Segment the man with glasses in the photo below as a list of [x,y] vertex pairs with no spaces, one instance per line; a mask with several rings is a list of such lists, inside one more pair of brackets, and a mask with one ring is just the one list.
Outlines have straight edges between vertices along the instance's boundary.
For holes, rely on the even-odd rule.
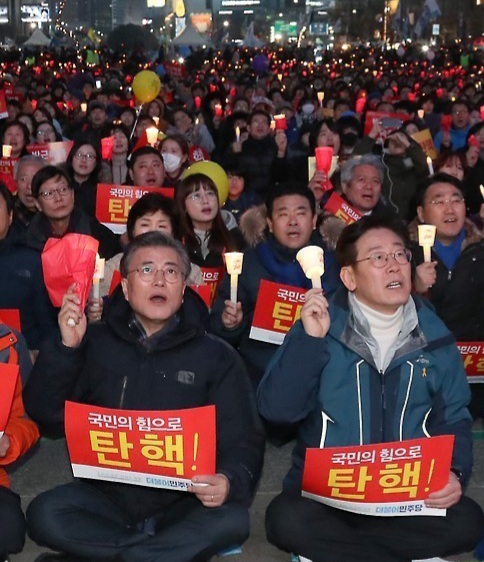
[[[68,560],[105,560],[126,562],[168,560],[176,562],[205,561],[222,549],[245,540],[249,533],[248,504],[258,481],[263,459],[263,439],[259,430],[254,400],[244,368],[235,351],[219,340],[209,335],[187,307],[186,280],[190,271],[190,262],[183,244],[158,232],[149,232],[135,238],[127,248],[121,262],[123,297],[106,308],[104,322],[90,324],[86,331],[86,318],[72,286],[65,296],[59,316],[60,338],[47,344],[40,354],[26,390],[25,399],[29,413],[44,429],[61,424],[65,399],[72,399],[89,404],[133,410],[171,410],[209,405],[216,405],[217,433],[216,475],[195,476],[187,492],[152,488],[109,482],[79,480],[44,493],[31,503],[27,514],[29,534],[39,544],[71,554]],[[59,559],[54,555],[43,555],[42,561]],[[69,327],[68,318],[74,318],[75,326]]]
[[[430,300],[440,317],[458,341],[484,341],[484,242],[480,233],[472,221],[466,218],[466,209],[462,184],[455,178],[441,173],[428,180],[418,195],[418,219],[409,225],[410,234],[415,243],[413,250],[416,262],[415,289]],[[432,261],[425,264],[422,248],[418,246],[418,222],[436,226],[436,239],[432,252]],[[473,384],[472,391],[471,412],[474,418],[484,417],[484,392],[481,384]]]
[[[285,480],[283,493],[269,505],[266,516],[266,528],[269,541],[284,550],[296,553],[314,562],[349,560],[365,562],[398,562],[448,555],[472,550],[482,536],[484,517],[479,506],[462,495],[462,487],[469,479],[472,466],[471,419],[466,407],[470,394],[461,358],[452,335],[421,297],[411,295],[411,257],[405,225],[392,219],[369,216],[345,228],[338,241],[337,256],[342,267],[341,278],[345,286],[328,302],[319,288],[308,291],[299,321],[291,330],[268,368],[259,388],[259,410],[263,417],[277,423],[299,423],[299,434],[291,468]],[[455,442],[448,482],[442,489],[429,495],[425,502],[428,507],[448,509],[443,517],[379,517],[347,512],[301,496],[301,481],[306,448],[338,447],[397,441],[447,434],[455,435]]]
[[434,143],[438,151],[445,149],[454,151],[465,147],[467,143],[467,135],[470,128],[470,109],[467,101],[460,99],[454,102],[451,109],[452,123],[451,127],[449,131],[444,131],[440,130],[436,135],[434,139]]
[[120,249],[117,237],[106,227],[80,209],[74,206],[74,191],[71,186],[69,178],[61,168],[49,165],[39,170],[32,179],[31,193],[35,200],[35,204],[39,212],[34,216],[26,232],[26,245],[42,252],[48,237],[62,238],[67,233],[87,234],[99,240],[99,253],[101,257],[108,259],[119,253]]

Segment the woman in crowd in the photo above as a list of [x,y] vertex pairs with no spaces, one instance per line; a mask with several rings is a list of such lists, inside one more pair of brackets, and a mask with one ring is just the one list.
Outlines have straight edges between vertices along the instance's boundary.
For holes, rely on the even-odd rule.
[[171,134],[163,139],[160,144],[159,148],[163,158],[165,173],[164,187],[175,187],[183,172],[188,166],[189,145],[183,136],[178,134]]
[[215,148],[215,143],[206,125],[199,121],[197,123],[191,113],[184,109],[180,108],[173,112],[172,118],[173,126],[176,130],[170,130],[167,132],[177,132],[185,137],[185,138],[190,145],[200,146],[202,148],[207,152],[211,154]]
[[48,143],[60,141],[62,140],[62,138],[55,129],[55,128],[52,122],[48,120],[44,121],[36,124],[34,130],[34,139],[36,143]]
[[27,154],[28,154],[26,148],[29,143],[30,137],[27,127],[21,121],[13,121],[8,123],[4,131],[2,139],[2,145],[8,145],[12,147],[11,158],[19,158]]
[[239,250],[242,244],[236,231],[227,229],[221,214],[217,188],[212,180],[203,174],[193,174],[180,182],[177,189],[176,198],[181,214],[182,236],[189,253],[191,261],[201,267],[223,267],[223,253]]
[[98,148],[88,141],[77,141],[74,144],[67,158],[66,164],[68,173],[71,179],[71,184],[75,193],[75,204],[89,215],[94,217],[95,215],[97,184],[99,181],[102,161],[100,152]]
[[115,124],[111,130],[111,134],[114,138],[113,149],[110,163],[112,183],[115,184],[121,185],[125,183],[128,177],[128,170],[127,159],[130,146],[130,142],[129,138],[130,134],[128,128],[122,124]]

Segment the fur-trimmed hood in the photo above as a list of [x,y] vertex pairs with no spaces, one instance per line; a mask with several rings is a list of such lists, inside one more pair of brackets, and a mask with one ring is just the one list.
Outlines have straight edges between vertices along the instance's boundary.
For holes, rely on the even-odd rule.
[[267,211],[266,207],[264,204],[252,207],[243,213],[239,222],[239,229],[247,243],[250,247],[254,247],[266,238],[267,218]]
[[[482,234],[477,227],[470,219],[466,218],[464,223],[465,237],[462,246],[461,251],[465,249],[468,246],[472,244],[481,242],[484,238]],[[417,216],[413,221],[409,223],[408,228],[409,235],[412,242],[418,244],[418,226],[420,222]]]

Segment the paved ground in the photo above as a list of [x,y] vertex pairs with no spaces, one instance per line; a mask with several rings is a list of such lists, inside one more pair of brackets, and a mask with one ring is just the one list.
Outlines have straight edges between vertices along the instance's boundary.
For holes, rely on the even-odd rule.
[[[244,545],[242,554],[225,558],[229,562],[290,562],[290,556],[277,550],[267,543],[264,532],[264,518],[265,508],[273,497],[279,493],[282,480],[289,466],[292,443],[281,448],[267,447],[263,477],[251,511],[252,519],[252,530],[250,538]],[[12,473],[13,489],[22,495],[24,507],[40,492],[70,480],[71,476],[64,441],[51,441],[43,439],[30,458]],[[484,430],[475,428],[474,435],[475,464],[473,477],[468,490],[469,495],[484,506]],[[43,550],[28,540],[24,551],[20,554],[12,557],[12,562],[32,562]],[[454,558],[460,562],[470,562],[473,558],[471,553]]]

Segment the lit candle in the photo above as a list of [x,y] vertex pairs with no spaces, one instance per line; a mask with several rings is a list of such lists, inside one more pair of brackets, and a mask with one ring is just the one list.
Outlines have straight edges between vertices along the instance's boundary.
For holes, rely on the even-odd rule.
[[481,196],[482,196],[484,200],[484,185],[481,184],[480,187]]
[[318,92],[317,95],[318,101],[320,105],[320,107],[323,107],[323,105],[325,94],[324,92]]
[[423,109],[419,109],[417,113],[418,114],[418,118],[422,120],[423,120],[425,113]]
[[84,113],[86,113],[87,109],[87,104],[86,102],[82,102],[80,106],[81,107],[81,111]]
[[426,160],[429,172],[429,175],[434,175],[434,170],[432,160],[430,156],[427,156]]
[[222,117],[223,113],[222,105],[221,104],[217,104],[214,106],[215,116],[220,117]]
[[304,272],[307,278],[311,280],[313,288],[322,288],[321,279],[324,273],[324,250],[318,246],[307,246],[298,251],[296,258]]
[[434,244],[436,232],[436,226],[432,225],[418,225],[418,229],[419,245],[423,247],[424,255],[424,262],[428,263],[431,262],[431,250]]
[[279,82],[281,82],[283,77],[282,73],[280,73],[277,75]]
[[232,303],[237,304],[237,299],[238,277],[242,271],[243,257],[243,253],[239,252],[230,252],[224,254],[225,262],[228,274],[230,275],[230,299]]
[[156,127],[160,126],[159,125],[160,119],[158,116],[153,116],[153,120],[155,123]]
[[151,146],[155,146],[156,143],[158,138],[158,129],[153,126],[146,129],[146,134],[148,142]]
[[12,150],[12,146],[10,145],[3,145],[2,148],[2,156],[5,158],[10,158],[11,156]]
[[98,253],[96,254],[95,269],[93,279],[93,297],[96,302],[100,299],[100,280],[104,278],[104,273],[105,259],[100,257]]
[[274,115],[275,126],[275,130],[281,130],[283,131],[287,129],[287,126],[286,117],[284,114]]
[[240,141],[240,128],[238,125],[235,130],[236,134],[236,142],[239,143]]

